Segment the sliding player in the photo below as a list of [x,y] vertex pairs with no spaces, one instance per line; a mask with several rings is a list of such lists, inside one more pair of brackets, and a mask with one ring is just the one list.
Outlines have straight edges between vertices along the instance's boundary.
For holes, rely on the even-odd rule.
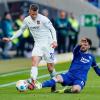
[[91,66],[92,66],[96,73],[97,74],[100,76],[100,69],[96,63],[94,56],[90,53],[88,51],[92,44],[91,40],[87,38],[82,38],[79,45],[77,45],[73,51],[73,56],[74,56],[70,67],[68,71],[69,72],[64,73],[66,74],[61,74],[56,76],[50,80],[45,81],[42,83],[40,83],[36,84],[36,87],[40,89],[40,88],[51,87],[55,86],[56,83],[60,83],[64,86],[73,86],[69,89],[65,89],[56,91],[56,92],[63,93],[78,93],[84,88],[87,78],[88,71],[89,71]]

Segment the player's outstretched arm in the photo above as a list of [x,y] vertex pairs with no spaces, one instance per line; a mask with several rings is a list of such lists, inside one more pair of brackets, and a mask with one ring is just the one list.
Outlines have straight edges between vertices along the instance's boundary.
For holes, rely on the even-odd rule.
[[16,34],[15,34],[11,37],[12,38],[4,37],[1,39],[5,42],[9,42],[18,37],[23,33],[22,29],[21,29],[19,30],[18,30]]
[[94,56],[93,55],[93,59],[92,66],[97,75],[100,76],[100,69],[96,62],[96,60]]
[[94,70],[99,77],[100,75],[100,68],[97,66],[92,68],[94,69]]
[[14,39],[20,36],[24,31],[27,27],[25,19],[24,19],[23,23],[21,27],[17,32],[16,34],[15,34],[10,38],[5,37],[1,39],[5,42],[9,42]]
[[74,49],[73,48],[73,53],[77,53],[80,49],[80,45],[78,45],[80,44],[76,45]]
[[81,46],[85,44],[83,44],[84,42],[82,41],[87,41],[85,37],[81,38],[80,42],[79,42],[75,48],[74,47],[73,53],[76,54],[79,52]]
[[45,18],[44,23],[45,26],[50,30],[53,40],[52,44],[51,45],[52,48],[56,48],[58,46],[57,41],[56,31],[51,22],[48,18]]
[[10,42],[11,40],[12,39],[8,38],[5,37],[1,39],[5,42]]

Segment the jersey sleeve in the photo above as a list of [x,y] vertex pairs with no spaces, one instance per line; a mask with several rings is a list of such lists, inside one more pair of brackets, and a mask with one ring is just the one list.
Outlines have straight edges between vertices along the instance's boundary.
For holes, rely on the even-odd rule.
[[74,56],[75,55],[79,53],[80,47],[80,45],[79,45],[75,46],[75,47],[73,51]]
[[50,30],[52,37],[54,41],[57,41],[56,32],[56,31],[51,22],[48,18],[45,17],[43,21],[43,22],[45,26],[46,27]]
[[95,57],[93,55],[92,65],[90,66],[94,67],[98,66],[96,62]]
[[97,75],[100,76],[100,69],[97,64],[94,56],[93,59],[92,66]]
[[27,27],[26,21],[25,18],[21,27],[17,32],[17,33],[13,35],[10,39],[12,40],[20,36],[24,31]]

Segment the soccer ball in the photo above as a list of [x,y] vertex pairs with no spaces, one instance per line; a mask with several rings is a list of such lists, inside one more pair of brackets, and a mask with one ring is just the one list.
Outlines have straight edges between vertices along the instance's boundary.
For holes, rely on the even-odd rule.
[[21,92],[25,92],[28,88],[28,84],[26,80],[20,80],[16,82],[16,89]]

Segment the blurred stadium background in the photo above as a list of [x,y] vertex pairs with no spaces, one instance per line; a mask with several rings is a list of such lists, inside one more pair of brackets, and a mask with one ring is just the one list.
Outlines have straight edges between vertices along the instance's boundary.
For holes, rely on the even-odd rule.
[[[40,7],[40,13],[44,14],[45,15],[47,11],[48,15],[45,16],[48,16],[50,18],[53,23],[55,28],[56,28],[58,34],[59,29],[55,27],[58,25],[56,25],[57,21],[56,20],[60,15],[60,11],[63,10],[66,14],[66,18],[69,22],[71,18],[71,13],[75,20],[74,20],[71,22],[70,22],[74,28],[77,28],[78,32],[71,34],[70,33],[71,30],[65,30],[66,32],[65,34],[64,32],[65,38],[62,37],[62,40],[64,39],[64,42],[63,40],[65,46],[61,47],[60,47],[55,51],[58,53],[62,53],[71,52],[74,46],[81,37],[86,36],[90,38],[92,40],[93,44],[92,48],[91,49],[95,54],[99,55],[99,38],[100,40],[98,33],[99,35],[97,28],[97,24],[99,24],[99,19],[100,13],[99,15],[100,9],[99,4],[99,0],[62,0],[64,1],[56,0],[0,0],[0,20],[1,18],[0,25],[0,35],[6,36],[10,36],[5,32],[10,31],[11,31],[11,33],[10,35],[12,35],[19,29],[21,25],[18,25],[17,20],[19,20],[19,16],[23,15],[22,16],[24,17],[28,15],[28,9],[30,4],[33,3],[38,3]],[[27,51],[31,51],[32,48],[34,43],[32,40],[31,36],[28,36],[28,33],[24,33],[26,34],[26,38],[25,36],[22,36],[23,39],[18,39],[14,40],[12,46],[10,43],[9,46],[11,47],[7,47],[5,43],[0,42],[1,52],[2,56],[0,57],[6,59],[11,57],[6,56],[5,53],[6,51],[6,54],[10,51],[13,50],[11,51],[15,50],[17,52],[14,52],[15,56],[20,52],[19,56],[26,56],[22,53],[24,52],[23,48],[24,49]],[[5,24],[2,25],[2,20],[5,21],[5,12],[7,13],[8,11],[11,16],[11,20],[12,22],[10,24],[12,28],[7,30],[7,28],[4,28]],[[21,47],[20,43],[21,41],[25,41],[24,46]],[[58,38],[58,44],[62,46],[60,41],[61,37],[59,40]],[[25,53],[27,57],[30,54],[26,52]],[[1,51],[5,50],[4,51],[4,52]],[[17,26],[16,24],[17,22]],[[79,30],[78,28],[79,26]],[[59,34],[58,37],[59,38]],[[72,43],[71,41],[72,39]],[[80,25],[77,25],[78,24]],[[17,49],[19,50],[16,50]],[[61,50],[58,50],[59,49]]]
[[[74,46],[79,40],[80,38],[85,36],[90,38],[92,40],[93,44],[91,50],[90,48],[90,52],[94,53],[97,57],[97,62],[100,63],[99,58],[100,60],[100,7],[100,0],[0,0],[0,39],[4,36],[8,36],[9,38],[9,34],[6,34],[7,31],[11,31],[11,35],[16,34],[16,32],[20,27],[20,25],[18,25],[19,16],[21,15],[24,17],[28,15],[28,10],[29,6],[31,3],[35,3],[39,4],[40,10],[39,12],[49,17],[57,31],[57,38],[59,38],[59,28],[56,27],[57,23],[57,18],[58,20],[62,10],[65,14],[65,15],[64,19],[70,22],[74,29],[75,27],[77,31],[78,32],[74,32],[71,30],[64,30],[67,32],[63,34],[63,32],[61,33],[65,38],[61,37],[63,38],[58,39],[58,46],[60,43],[62,47],[57,48],[56,51],[56,67],[57,71],[65,71],[65,69],[69,67],[70,62],[72,59],[72,53],[71,53]],[[31,36],[30,34],[29,36],[29,31],[26,31],[25,35],[22,36],[22,37],[15,40],[11,44],[7,44],[3,42],[0,40],[0,96],[1,100],[5,100],[12,99],[10,100],[25,99],[23,100],[30,98],[31,100],[34,93],[34,100],[43,100],[44,98],[48,99],[47,98],[55,100],[55,98],[59,100],[63,98],[69,99],[72,100],[72,99],[79,100],[89,100],[87,99],[95,100],[93,99],[99,100],[100,96],[99,97],[100,92],[99,88],[100,88],[99,84],[100,84],[99,78],[93,74],[92,70],[90,71],[88,84],[84,91],[81,94],[77,95],[73,95],[73,97],[70,95],[66,97],[66,95],[58,95],[56,93],[54,97],[53,94],[50,94],[48,89],[39,91],[29,92],[27,93],[30,95],[22,95],[18,94],[15,90],[15,86],[14,85],[16,81],[20,79],[20,78],[25,79],[29,77],[29,72],[31,64],[31,51],[34,45],[34,42]],[[10,26],[11,30],[6,30],[10,28],[5,28],[6,24],[4,24],[6,17],[4,19],[5,14],[10,14],[11,18],[10,19],[8,18],[10,21],[9,27]],[[47,72],[40,67],[40,75],[48,74],[47,73]],[[40,66],[45,66],[45,62],[43,60],[40,64]],[[40,82],[41,81],[48,78],[47,77],[43,79],[40,78]],[[70,19],[74,16],[74,20]],[[61,42],[64,38],[66,40],[62,42]],[[25,44],[21,44],[23,40]],[[91,84],[91,80],[95,80],[92,82]],[[93,75],[95,77],[90,77]],[[86,93],[88,92],[89,94]]]

